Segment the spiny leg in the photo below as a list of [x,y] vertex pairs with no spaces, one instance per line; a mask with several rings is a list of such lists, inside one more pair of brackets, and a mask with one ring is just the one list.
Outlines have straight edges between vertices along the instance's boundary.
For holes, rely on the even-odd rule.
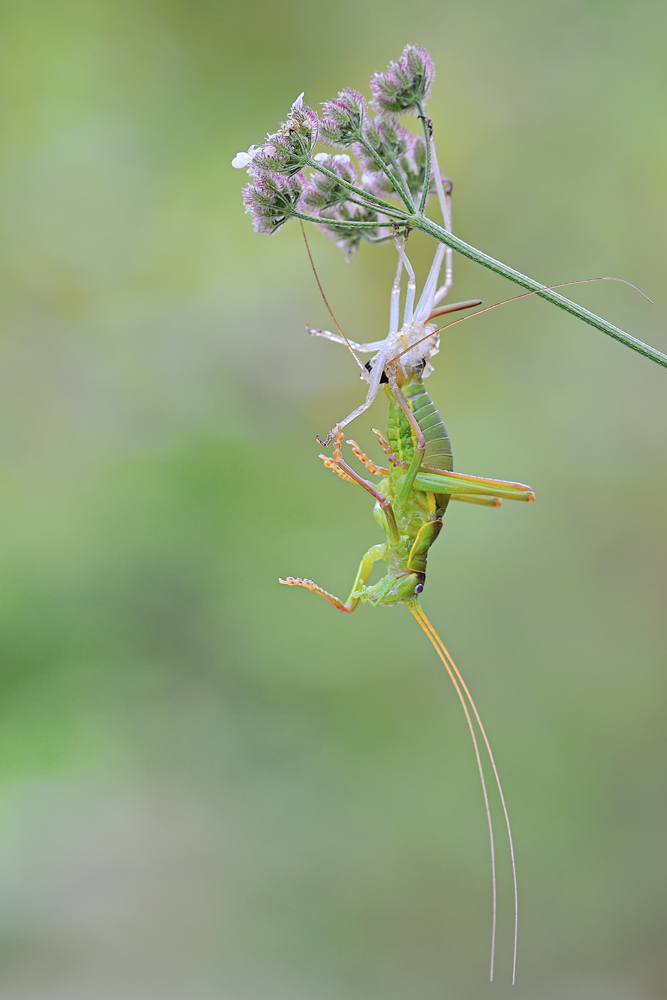
[[353,613],[361,598],[354,596],[361,586],[367,584],[374,563],[383,557],[384,551],[384,546],[380,544],[371,547],[362,559],[350,595],[345,603],[319,586],[309,579],[289,577],[285,579],[279,578],[279,582],[284,585],[304,587],[326,600],[343,613]]
[[334,460],[338,467],[343,469],[345,473],[374,497],[385,514],[387,525],[387,530],[391,540],[395,543],[401,540],[391,501],[381,493],[374,485],[363,478],[345,462],[342,457],[341,446],[343,438],[341,426],[339,424],[335,435]]
[[487,506],[496,508],[501,506],[502,502],[501,498],[494,496],[481,496],[483,495],[474,496],[462,494],[450,494],[450,499],[477,505]]
[[[501,505],[501,497],[496,495],[496,491],[502,491],[505,499],[513,499],[531,502],[535,499],[534,493],[529,486],[513,482],[466,475],[422,465],[417,473],[420,482],[429,476],[429,486],[424,482],[421,488],[428,492],[448,493],[447,485],[452,491],[449,496],[456,500],[481,505],[497,507]],[[378,436],[380,446],[393,465],[409,468],[412,463],[399,459],[394,453],[384,434],[376,428],[372,431]],[[476,493],[471,494],[465,493],[465,483],[469,483]],[[438,485],[435,480],[436,475],[442,479]],[[410,411],[413,421],[415,416]]]
[[535,494],[529,486],[519,483],[474,476],[453,472],[422,467],[416,479],[417,488],[426,492],[472,495],[490,496],[528,502],[535,501]]
[[[368,470],[373,475],[384,477],[388,476],[390,470],[379,466],[363,452],[357,443],[353,439],[347,442],[352,448],[352,453]],[[337,474],[343,481],[355,482],[339,465],[337,459],[321,454],[318,456],[323,462],[325,467]],[[336,436],[336,442],[339,447],[342,442],[342,430]]]

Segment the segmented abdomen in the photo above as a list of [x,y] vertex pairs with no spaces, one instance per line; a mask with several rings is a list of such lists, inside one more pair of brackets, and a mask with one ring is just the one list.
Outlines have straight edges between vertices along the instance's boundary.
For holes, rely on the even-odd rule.
[[407,384],[404,389],[404,394],[413,412],[426,441],[426,448],[423,461],[423,465],[448,471],[453,471],[453,460],[451,444],[445,425],[439,413],[427,392],[422,381]]
[[[410,407],[425,438],[426,448],[422,465],[447,471],[453,471],[453,460],[450,440],[441,417],[429,396],[421,380],[416,380],[403,385],[402,392]],[[404,461],[411,461],[414,453],[415,443],[412,429],[405,415],[393,395],[389,395],[390,405],[388,436],[390,445],[399,458]]]

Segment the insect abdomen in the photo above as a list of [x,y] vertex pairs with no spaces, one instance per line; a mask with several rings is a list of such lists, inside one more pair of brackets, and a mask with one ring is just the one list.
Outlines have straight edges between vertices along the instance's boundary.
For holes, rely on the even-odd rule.
[[404,386],[403,393],[411,408],[425,438],[426,446],[423,465],[447,471],[453,471],[453,460],[451,444],[445,425],[438,411],[424,387],[423,382],[419,381]]

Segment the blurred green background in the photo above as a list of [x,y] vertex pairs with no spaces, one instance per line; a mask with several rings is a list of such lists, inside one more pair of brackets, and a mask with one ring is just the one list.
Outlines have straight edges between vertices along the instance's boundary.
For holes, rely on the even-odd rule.
[[[497,984],[489,988],[490,879],[482,801],[464,719],[441,668],[407,611],[364,607],[348,620],[308,593],[278,587],[278,575],[305,575],[346,596],[362,551],[379,537],[368,498],[323,470],[314,438],[361,400],[364,388],[343,349],[305,337],[305,323],[327,324],[296,224],[269,239],[252,234],[230,158],[275,128],[301,89],[314,107],[345,85],[360,88],[411,40],[428,46],[440,71],[430,105],[444,169],[455,179],[454,231],[473,244],[548,284],[607,273],[634,281],[656,300],[653,307],[625,286],[606,283],[573,289],[574,298],[667,352],[667,69],[667,8],[662,0],[422,0],[332,4],[161,0],[5,0],[1,6],[3,119],[0,447],[0,995],[11,1000],[421,1000],[488,997],[545,1000],[650,1000],[665,996],[667,683],[665,657],[667,372],[542,302],[529,299],[459,327],[445,338],[429,388],[448,424],[459,470],[531,483],[539,502],[494,510],[453,504],[432,557],[424,605],[472,686],[495,749],[514,825],[522,906],[518,986],[509,987],[512,916],[506,844],[499,836],[501,895]],[[349,336],[371,340],[385,331],[394,250],[364,247],[351,266],[323,235],[312,232],[311,244],[329,299]],[[459,257],[454,295],[494,301],[515,293],[512,286]],[[385,420],[383,400],[353,433],[377,457],[370,428]],[[433,248],[416,234],[411,252],[422,276]]]

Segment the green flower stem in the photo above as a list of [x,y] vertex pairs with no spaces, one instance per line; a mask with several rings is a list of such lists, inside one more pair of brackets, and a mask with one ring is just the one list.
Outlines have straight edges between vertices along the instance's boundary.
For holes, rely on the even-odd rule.
[[396,158],[392,156],[390,160],[395,172],[396,177],[399,179],[409,201],[411,207],[408,209],[412,214],[415,210],[414,200],[405,176],[405,174]]
[[[297,218],[306,221],[311,222],[317,225],[338,229],[340,228],[362,230],[367,229],[371,230],[381,228],[386,228],[389,224],[376,221],[374,222],[341,221],[312,215],[295,210],[291,212],[291,217]],[[402,222],[405,216],[400,216]]]
[[421,230],[471,260],[502,276],[566,311],[658,364],[667,368],[667,356],[659,351],[633,337],[626,332],[553,290],[471,246],[422,215],[413,215],[409,221],[410,227]]
[[[407,221],[406,213],[395,205],[393,205],[357,187],[339,176],[313,159],[309,159],[307,162],[309,166],[332,179],[338,184],[347,190],[358,196],[362,197],[374,206],[380,208],[384,214],[392,214],[406,220]],[[409,212],[413,211],[412,205]]]
[[[345,201],[355,204],[365,209],[370,209],[372,206],[358,198],[350,195]],[[394,207],[394,213],[397,219],[399,218],[403,221],[405,214],[403,211]],[[331,208],[336,206],[327,206]]]
[[423,215],[426,203],[431,186],[431,137],[429,121],[424,114],[423,108],[419,104],[418,109],[420,113],[424,134],[426,149],[425,179],[419,206],[419,214]]
[[[397,170],[397,177],[390,172],[387,165],[380,157],[368,142],[362,137],[359,141],[360,143],[379,168],[387,177],[390,182],[410,213],[413,213],[415,209],[409,191],[403,182],[403,180]],[[398,165],[393,163],[396,170]]]
[[393,239],[393,233],[385,236],[372,237],[362,231],[361,234],[362,238],[369,244],[378,244],[382,243],[387,242]]

